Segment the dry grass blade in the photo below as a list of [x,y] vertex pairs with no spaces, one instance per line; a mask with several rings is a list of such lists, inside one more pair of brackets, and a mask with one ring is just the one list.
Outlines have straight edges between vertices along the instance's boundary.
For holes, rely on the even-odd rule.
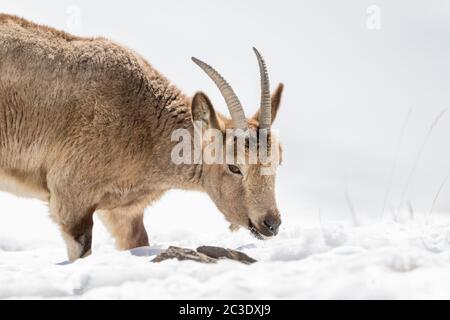
[[412,168],[407,178],[407,180],[404,188],[402,192],[400,200],[399,207],[400,208],[404,202],[405,197],[408,190],[412,182],[412,180],[423,152],[428,141],[433,131],[441,119],[447,111],[447,109],[442,109],[431,124],[426,136],[425,137],[420,147],[416,157],[413,164]]
[[346,202],[348,206],[352,219],[354,226],[359,226],[360,224],[357,218],[356,212],[353,205],[348,189],[347,187],[345,190],[345,196]]
[[410,108],[403,123],[398,140],[396,147],[393,165],[390,171],[388,180],[388,184],[384,195],[383,204],[381,215],[381,217],[384,217],[385,210],[392,186],[394,173],[395,173],[398,163],[398,159],[403,140],[404,135],[406,128],[408,122],[412,113],[412,108]]
[[433,200],[432,205],[430,209],[429,215],[428,216],[430,220],[438,199],[448,180],[450,177],[450,172],[449,172],[439,187],[439,188]]

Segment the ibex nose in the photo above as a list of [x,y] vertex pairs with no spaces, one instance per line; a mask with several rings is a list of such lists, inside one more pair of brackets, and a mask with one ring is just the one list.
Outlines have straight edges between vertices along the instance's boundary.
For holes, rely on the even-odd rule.
[[271,234],[272,235],[277,235],[279,230],[279,226],[281,225],[281,220],[278,211],[274,211],[270,210],[267,214],[263,222],[264,226]]

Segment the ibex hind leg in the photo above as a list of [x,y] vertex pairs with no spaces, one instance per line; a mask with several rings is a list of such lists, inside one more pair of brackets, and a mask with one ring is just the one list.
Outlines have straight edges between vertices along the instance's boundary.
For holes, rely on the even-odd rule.
[[91,254],[93,219],[93,209],[85,208],[82,206],[73,205],[71,201],[63,201],[63,199],[51,195],[50,200],[50,209],[52,218],[60,227],[63,238],[65,241],[69,260],[74,261],[80,258],[83,258]]

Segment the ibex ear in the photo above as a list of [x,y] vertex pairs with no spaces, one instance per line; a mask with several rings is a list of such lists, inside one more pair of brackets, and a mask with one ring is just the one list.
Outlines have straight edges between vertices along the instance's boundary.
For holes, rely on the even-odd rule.
[[[279,108],[281,100],[283,90],[284,86],[281,82],[277,87],[274,93],[272,94],[271,99],[271,115],[272,123],[273,123],[277,115]],[[259,117],[260,110],[258,110],[253,117],[254,120],[258,121]]]
[[202,92],[197,92],[194,96],[192,100],[192,115],[193,121],[201,121],[205,129],[209,128],[220,129],[219,121],[213,106],[211,102],[207,96]]

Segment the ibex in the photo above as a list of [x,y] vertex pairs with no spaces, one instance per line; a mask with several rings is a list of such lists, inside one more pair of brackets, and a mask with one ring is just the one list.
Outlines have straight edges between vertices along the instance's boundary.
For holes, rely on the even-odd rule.
[[[98,213],[115,240],[118,248],[123,250],[149,245],[148,238],[143,222],[144,209],[170,189],[174,188],[206,192],[211,198],[230,224],[231,229],[245,227],[255,235],[269,237],[277,234],[281,222],[275,199],[275,175],[260,175],[262,163],[250,164],[174,164],[171,160],[171,150],[177,142],[171,140],[171,132],[181,128],[193,131],[195,121],[201,121],[205,127],[223,130],[235,128],[254,130],[270,128],[279,108],[283,85],[279,85],[271,97],[266,65],[261,55],[255,49],[261,73],[261,107],[253,117],[246,118],[242,106],[232,88],[216,70],[199,60],[192,58],[217,85],[230,111],[231,119],[216,112],[209,98],[200,91],[191,98],[182,93],[138,54],[105,38],[87,38],[75,36],[10,15],[0,14],[0,189],[21,196],[37,198],[48,203],[51,218],[59,225],[67,247],[68,256],[71,261],[90,255],[94,212]],[[269,132],[270,142],[277,138]],[[273,152],[280,153],[278,146]]]

